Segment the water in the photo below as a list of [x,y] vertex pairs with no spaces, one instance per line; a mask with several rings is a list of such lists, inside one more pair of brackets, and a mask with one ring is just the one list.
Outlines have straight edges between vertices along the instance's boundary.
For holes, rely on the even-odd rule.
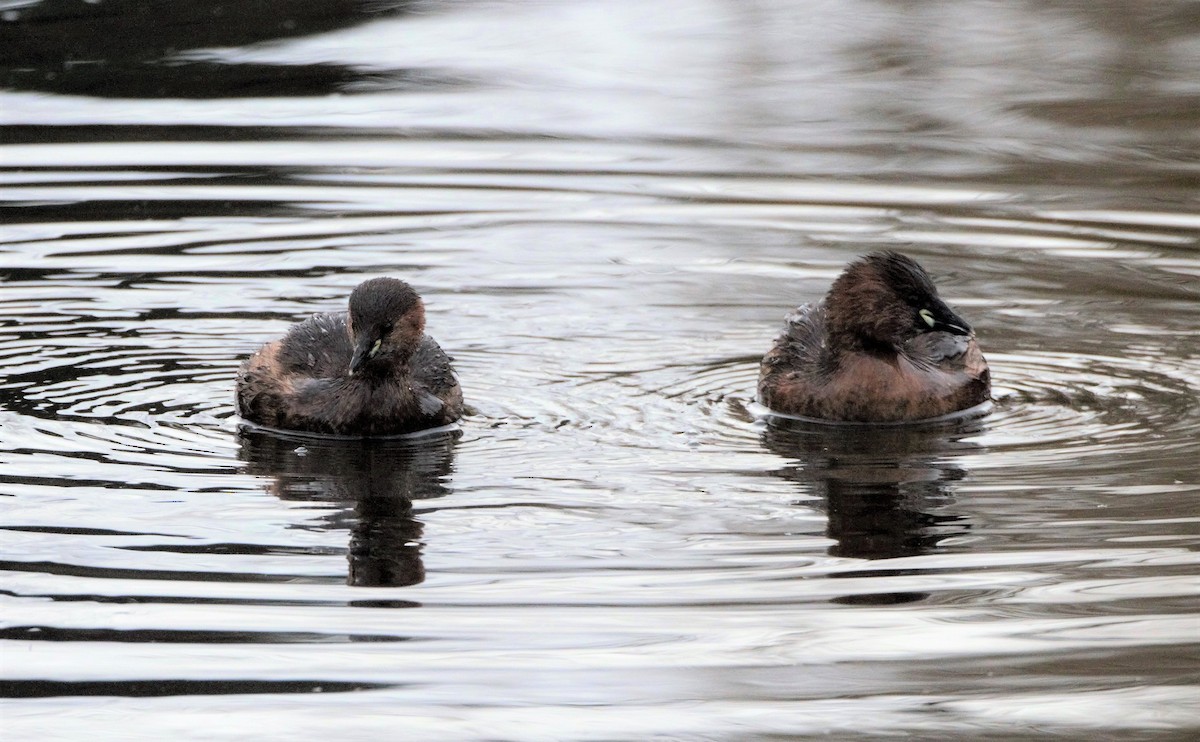
[[[896,735],[925,739],[1188,739],[1200,730],[1200,458],[1200,124],[1200,23],[1191,4],[790,3],[644,2],[342,3],[262,5],[47,2],[0,6],[0,276],[1,664],[5,739],[368,739],[856,739]],[[758,362],[792,306],[818,297],[852,257],[885,247],[916,256],[978,332],[996,383],[990,414],[932,425],[868,430],[762,421],[751,403]],[[472,413],[455,432],[367,444],[240,432],[231,399],[239,361],[307,313],[337,309],[360,280],[402,275],[424,294],[431,332],[454,357]]]

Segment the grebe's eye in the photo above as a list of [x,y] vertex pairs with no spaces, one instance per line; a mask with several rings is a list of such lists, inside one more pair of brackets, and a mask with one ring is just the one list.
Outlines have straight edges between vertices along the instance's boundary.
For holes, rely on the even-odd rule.
[[935,325],[935,320],[931,311],[927,309],[921,309],[918,313],[920,317],[924,320],[927,325],[932,329]]

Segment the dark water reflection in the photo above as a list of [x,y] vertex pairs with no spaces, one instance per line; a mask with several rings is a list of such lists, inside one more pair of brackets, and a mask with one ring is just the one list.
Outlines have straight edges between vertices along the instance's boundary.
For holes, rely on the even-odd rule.
[[[172,3],[17,1],[0,3],[0,687],[5,734],[19,739],[150,736],[157,739],[328,738],[496,739],[1044,739],[1189,739],[1200,726],[1198,656],[1200,579],[1200,179],[1200,19],[1194,3],[793,2],[789,1]],[[986,417],[916,428],[835,428],[755,418],[751,399],[757,362],[791,306],[819,297],[848,259],[883,247],[913,254],[977,331],[994,373],[995,406]],[[231,393],[240,360],[310,312],[340,309],[358,281],[384,274],[408,278],[427,300],[429,329],[452,356],[473,410],[457,433],[408,441],[322,441],[238,429]]]
[[231,2],[220,0],[149,2],[142,0],[104,0],[95,3],[72,0],[42,0],[29,3],[14,3],[0,15],[0,64],[4,67],[3,87],[60,94],[120,98],[177,98],[200,99],[321,95],[337,92],[363,80],[364,74],[344,65],[308,65],[220,64],[187,58],[190,50],[220,47],[236,47],[316,35],[398,14],[413,3],[375,0],[330,0],[290,2],[284,7],[269,1]]

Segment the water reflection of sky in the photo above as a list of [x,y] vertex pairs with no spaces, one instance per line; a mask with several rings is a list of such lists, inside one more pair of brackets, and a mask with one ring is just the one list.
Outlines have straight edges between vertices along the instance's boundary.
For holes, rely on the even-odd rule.
[[774,170],[782,156],[802,154],[808,172],[951,177],[1017,177],[1027,181],[1124,177],[1177,176],[1187,171],[1177,154],[1196,143],[1200,37],[1189,4],[1136,5],[1103,3],[1052,6],[984,4],[691,2],[398,4],[391,10],[377,3],[292,4],[286,17],[221,3],[168,3],[122,15],[122,3],[101,3],[68,13],[64,3],[46,2],[8,11],[0,29],[9,89],[94,97],[51,98],[9,92],[6,123],[224,125],[234,97],[239,125],[302,125],[507,134],[668,139],[700,137],[742,151],[738,165]]

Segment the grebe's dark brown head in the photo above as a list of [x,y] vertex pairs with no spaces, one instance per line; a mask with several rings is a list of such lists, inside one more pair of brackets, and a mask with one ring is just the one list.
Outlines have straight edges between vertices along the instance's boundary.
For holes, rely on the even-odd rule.
[[882,352],[893,351],[907,341],[925,332],[942,332],[967,336],[972,334],[971,326],[941,300],[929,276],[917,262],[897,252],[885,251],[870,254],[850,265],[834,282],[825,300],[831,344],[845,348]]
[[349,368],[349,374],[383,374],[407,362],[422,340],[425,324],[425,315],[423,301],[408,283],[394,278],[377,278],[363,282],[352,293],[349,299],[350,328],[354,349]]

